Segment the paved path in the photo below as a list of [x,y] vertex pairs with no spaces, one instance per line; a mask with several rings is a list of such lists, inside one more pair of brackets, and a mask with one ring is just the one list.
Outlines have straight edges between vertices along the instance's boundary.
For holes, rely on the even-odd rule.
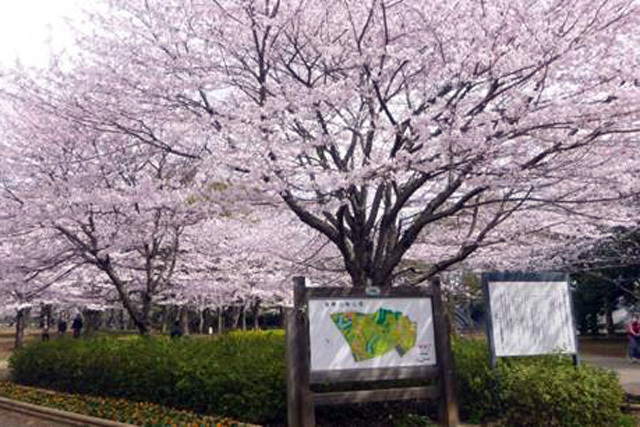
[[7,379],[8,379],[9,376],[8,363],[6,360],[0,360],[0,380]]
[[587,363],[596,366],[607,368],[615,371],[619,374],[620,382],[625,392],[636,397],[640,397],[640,363],[632,363],[625,358],[619,357],[592,355],[582,355],[582,360]]
[[59,423],[51,420],[47,420],[32,416],[0,408],[0,425],[3,427],[20,427],[24,426],[37,427],[69,427],[70,424]]

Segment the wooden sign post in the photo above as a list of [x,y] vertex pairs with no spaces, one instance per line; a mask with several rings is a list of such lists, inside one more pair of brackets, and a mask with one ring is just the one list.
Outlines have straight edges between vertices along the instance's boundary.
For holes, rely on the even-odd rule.
[[[294,282],[294,307],[286,311],[287,420],[290,427],[315,427],[315,406],[364,402],[438,399],[440,403],[440,419],[444,426],[458,426],[458,412],[454,382],[454,370],[449,335],[449,328],[444,311],[439,279],[431,280],[431,288],[403,287],[381,289],[374,296],[363,289],[343,288],[307,288],[303,277],[295,277]],[[399,379],[439,380],[438,386],[427,386],[315,393],[311,389],[311,384],[371,381],[386,381]],[[385,343],[381,350],[376,350],[374,344],[367,343],[366,349],[359,347],[358,327],[351,329],[353,321],[371,324],[384,322],[388,317],[395,326],[395,335],[385,339],[399,339],[397,344]],[[404,307],[412,314],[406,316],[400,311],[394,311],[393,307]],[[349,329],[344,336],[340,335],[340,327]],[[402,336],[403,328],[410,331]],[[421,322],[413,321],[419,317]],[[316,336],[309,334],[313,330]]]

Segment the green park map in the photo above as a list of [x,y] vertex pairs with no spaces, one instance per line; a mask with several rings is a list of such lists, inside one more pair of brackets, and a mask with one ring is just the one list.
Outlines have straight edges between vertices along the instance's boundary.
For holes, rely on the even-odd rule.
[[374,313],[347,312],[331,314],[331,318],[342,334],[349,345],[353,356],[356,362],[360,362],[381,356],[395,350],[401,358],[416,344],[416,324],[401,312],[381,308]]

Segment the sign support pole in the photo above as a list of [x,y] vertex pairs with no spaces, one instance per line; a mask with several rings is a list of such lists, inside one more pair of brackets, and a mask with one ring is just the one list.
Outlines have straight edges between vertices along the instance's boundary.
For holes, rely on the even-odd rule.
[[440,418],[443,426],[449,427],[458,426],[459,422],[458,415],[458,407],[455,388],[455,379],[453,359],[450,343],[450,324],[447,319],[446,312],[443,302],[440,282],[439,278],[435,277],[430,280],[433,293],[433,301],[434,325],[436,345],[436,352],[437,362],[441,369],[440,382],[441,391],[440,406]]
[[294,277],[294,308],[286,310],[286,330],[285,334],[286,344],[285,354],[287,393],[287,425],[293,427],[315,427],[315,413],[312,394],[310,388],[309,345],[309,332],[307,315],[303,309],[306,297],[305,277]]

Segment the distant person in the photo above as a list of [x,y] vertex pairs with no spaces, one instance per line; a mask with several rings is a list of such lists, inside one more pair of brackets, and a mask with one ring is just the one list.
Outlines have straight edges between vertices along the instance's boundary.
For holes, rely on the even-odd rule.
[[82,319],[80,315],[77,315],[73,321],[72,325],[73,333],[74,338],[78,338],[80,336],[82,328],[83,328],[83,323]]
[[640,338],[640,320],[638,315],[636,313],[633,317],[632,322],[628,325],[627,329],[627,333],[629,340],[629,358],[632,363],[640,362],[639,336]]
[[65,334],[67,330],[67,323],[64,319],[60,318],[58,322],[58,331],[60,336],[66,335]]
[[182,332],[180,323],[179,321],[175,321],[171,331],[171,338],[177,338],[182,336]]
[[49,322],[47,321],[42,321],[40,327],[41,325],[42,331],[42,341],[47,341],[50,339],[49,330]]

